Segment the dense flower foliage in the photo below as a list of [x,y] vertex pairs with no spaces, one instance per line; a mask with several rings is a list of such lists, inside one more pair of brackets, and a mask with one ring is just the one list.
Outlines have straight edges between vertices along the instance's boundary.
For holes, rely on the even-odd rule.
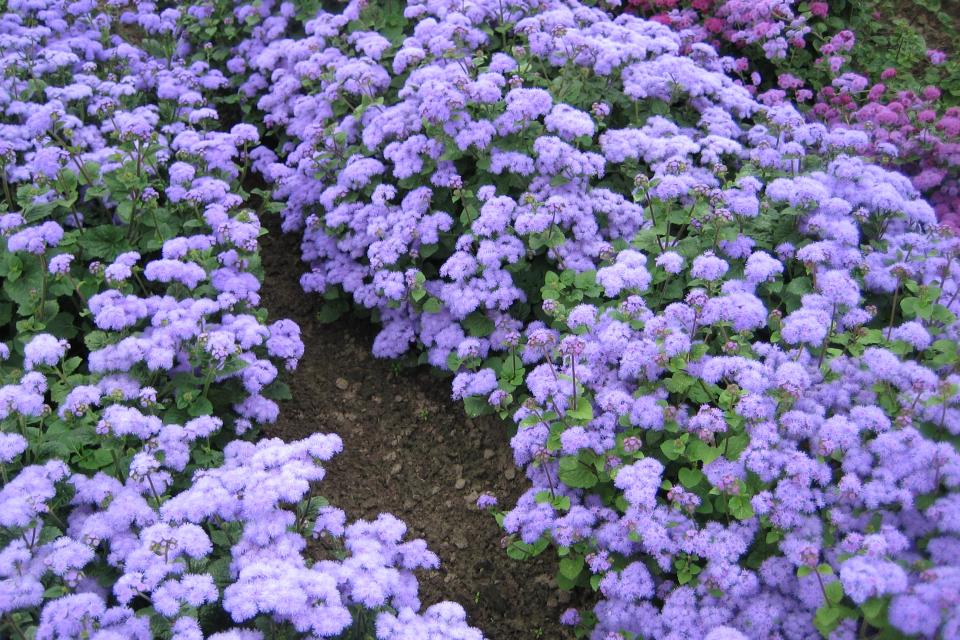
[[[360,620],[375,620],[378,638],[426,637],[420,630],[472,640],[482,635],[466,625],[463,608],[449,602],[421,612],[415,570],[437,568],[439,561],[422,540],[405,541],[406,525],[390,515],[354,522],[314,493],[327,461],[343,447],[338,436],[317,433],[301,441],[253,440],[258,426],[273,421],[288,390],[278,379],[279,370],[294,368],[304,352],[298,327],[287,319],[269,322],[260,302],[259,221],[243,182],[261,133],[251,124],[216,127],[221,113],[211,105],[229,82],[191,42],[186,26],[205,9],[136,4],[13,0],[0,18],[0,52],[5,73],[0,85],[0,174],[4,200],[0,215],[0,479],[0,634],[3,638],[231,640],[286,637],[338,637]],[[313,537],[323,549],[306,552]]]
[[[697,43],[708,43],[736,55],[735,69],[740,81],[765,104],[779,104],[788,98],[802,107],[808,120],[864,131],[868,135],[856,152],[910,175],[915,187],[931,200],[940,220],[956,229],[960,227],[960,67],[939,50],[905,51],[903,37],[878,36],[895,54],[872,56],[858,42],[858,35],[830,10],[852,3],[800,2],[793,0],[629,0],[625,7],[676,29],[687,52]],[[865,11],[865,19],[884,24],[888,19],[878,11]],[[883,64],[878,68],[868,56]]]
[[[258,152],[256,166],[285,201],[285,228],[303,232],[304,287],[336,301],[341,291],[384,323],[373,350],[382,357],[420,349],[424,360],[454,373],[453,392],[473,412],[497,410],[516,419],[515,459],[534,486],[500,520],[514,538],[507,552],[518,558],[557,549],[562,588],[593,587],[600,599],[590,611],[569,611],[563,620],[594,638],[854,637],[863,633],[956,637],[957,624],[958,381],[955,374],[959,246],[909,179],[857,157],[872,139],[861,129],[811,123],[785,100],[759,100],[731,76],[737,64],[655,22],[564,1],[505,2],[424,0],[380,5],[353,3],[302,23],[303,37],[278,40],[257,29],[233,51],[250,69],[240,89],[256,103],[281,143]],[[271,24],[274,33],[298,33],[296,19]]]
[[[277,378],[304,355],[296,324],[268,320],[260,302],[259,211],[279,209],[285,230],[303,235],[304,289],[324,294],[330,314],[357,305],[383,325],[373,350],[384,358],[412,352],[452,375],[452,393],[471,414],[495,412],[514,421],[513,452],[531,487],[503,512],[487,493],[479,498],[508,532],[507,553],[518,560],[555,549],[560,588],[596,591],[595,603],[562,615],[578,636],[597,639],[960,637],[960,378],[956,372],[960,281],[960,242],[946,226],[956,209],[956,116],[933,87],[907,93],[846,68],[855,36],[839,30],[818,46],[829,87],[781,75],[775,88],[750,74],[806,46],[830,8],[815,2],[647,2],[655,21],[572,0],[424,0],[332,3],[114,3],[12,0],[0,20],[1,121],[0,306],[0,629],[15,638],[194,638],[335,637],[369,620],[378,639],[481,638],[454,602],[420,608],[414,570],[435,568],[439,560],[393,516],[355,522],[314,493],[341,442],[321,433],[300,441],[256,440],[257,426],[273,421],[288,390]],[[739,60],[717,54],[714,42],[761,52]],[[897,156],[910,178],[880,167]]]

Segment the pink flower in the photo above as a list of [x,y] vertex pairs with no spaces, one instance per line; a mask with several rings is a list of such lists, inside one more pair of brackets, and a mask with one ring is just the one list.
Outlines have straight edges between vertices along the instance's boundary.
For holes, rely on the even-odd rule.
[[714,17],[705,19],[704,25],[707,30],[712,33],[720,33],[723,29],[724,25],[724,21],[720,18]]

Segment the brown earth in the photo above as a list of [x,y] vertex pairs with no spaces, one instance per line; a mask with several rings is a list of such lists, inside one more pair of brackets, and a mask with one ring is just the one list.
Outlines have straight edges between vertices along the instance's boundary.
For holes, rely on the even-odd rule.
[[440,570],[421,574],[421,599],[426,606],[442,600],[455,600],[467,608],[470,624],[481,629],[490,640],[565,639],[574,636],[557,622],[569,596],[555,587],[556,564],[551,550],[532,561],[518,562],[507,557],[501,545],[503,533],[491,515],[473,506],[482,491],[494,492],[503,506],[510,506],[527,484],[512,462],[507,424],[493,418],[471,420],[449,396],[449,380],[423,367],[404,367],[395,362],[375,359],[370,353],[375,330],[367,321],[352,319],[324,325],[315,319],[321,300],[300,290],[299,278],[303,268],[294,236],[281,236],[275,224],[269,235],[261,238],[265,273],[263,300],[272,318],[290,318],[300,325],[306,352],[296,371],[286,377],[294,399],[281,403],[280,418],[265,434],[290,440],[304,437],[315,431],[335,432],[344,440],[344,451],[332,460],[319,492],[353,518],[375,518],[380,512],[391,512],[409,525],[409,537],[423,537],[441,560]]

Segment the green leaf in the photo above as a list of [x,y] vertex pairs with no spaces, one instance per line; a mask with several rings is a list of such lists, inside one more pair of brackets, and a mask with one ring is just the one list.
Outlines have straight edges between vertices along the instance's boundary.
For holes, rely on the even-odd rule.
[[18,312],[22,317],[32,313],[36,305],[43,282],[44,275],[37,259],[27,259],[21,266],[22,270],[16,278],[8,277],[4,279],[3,290],[12,301],[18,305]]
[[597,484],[599,480],[592,468],[582,463],[577,457],[571,456],[560,457],[559,466],[559,480],[571,488],[577,488],[588,489],[593,487]]
[[603,574],[593,574],[590,579],[590,585],[593,590],[596,591],[599,589],[599,586],[603,578]]
[[292,400],[292,395],[291,390],[287,384],[278,380],[276,380],[261,390],[261,395],[272,400]]
[[53,599],[58,598],[69,593],[69,591],[66,586],[58,584],[57,585],[53,585],[45,590],[43,594],[43,599]]
[[318,322],[325,324],[329,324],[338,320],[349,308],[349,303],[341,299],[327,300],[321,304],[320,309],[317,313],[316,317]]
[[672,439],[662,442],[660,448],[664,455],[670,460],[676,460],[685,452],[685,445],[681,439]]
[[678,473],[679,478],[682,485],[690,489],[694,488],[704,479],[704,475],[700,470],[693,468],[681,468]]
[[93,350],[97,350],[107,345],[109,342],[107,334],[103,331],[99,330],[95,330],[86,334],[84,337],[84,342],[88,349]]
[[586,422],[592,421],[594,416],[592,402],[585,396],[580,396],[577,400],[577,404],[575,408],[567,411],[566,416],[575,420]]
[[919,298],[913,297],[909,297],[901,300],[900,305],[903,315],[911,317],[916,316],[918,308],[921,302]]
[[844,596],[844,591],[840,582],[836,580],[825,585],[824,591],[825,590],[828,601],[834,604],[839,604],[842,600]]
[[469,396],[463,399],[465,411],[469,417],[474,418],[491,413],[492,412],[492,408],[485,396]]
[[815,616],[814,623],[817,628],[824,637],[829,636],[832,631],[838,626],[840,618],[840,608],[833,606],[823,606],[818,609]]
[[787,285],[785,291],[795,296],[801,296],[812,291],[812,280],[808,277],[804,276],[802,277],[792,279]]
[[440,301],[434,297],[430,297],[423,305],[422,309],[426,313],[437,313],[441,311],[442,305]]
[[725,456],[730,460],[736,460],[749,444],[749,435],[742,433],[727,438],[725,446]]
[[63,368],[64,374],[68,376],[77,370],[80,366],[82,362],[82,358],[78,357],[73,357],[66,359],[63,363]]
[[869,624],[876,627],[881,628],[886,624],[886,617],[889,600],[885,598],[870,598],[859,606]]
[[124,228],[112,225],[101,225],[96,227],[87,229],[83,235],[79,237],[78,243],[88,257],[112,259],[130,248],[124,237]]
[[698,439],[693,439],[688,444],[686,450],[688,458],[692,461],[699,461],[704,464],[708,464],[722,455],[721,448],[711,446]]
[[210,415],[213,413],[213,406],[209,399],[203,397],[199,397],[189,404],[187,408],[187,413],[192,417],[196,417]]
[[562,558],[559,563],[559,573],[571,580],[575,580],[584,568],[584,556],[576,555]]
[[494,331],[495,327],[494,322],[481,312],[474,312],[465,318],[461,324],[472,337],[484,337],[489,335]]
[[748,496],[737,495],[730,497],[728,503],[729,513],[739,520],[747,520],[754,517],[755,514]]
[[714,399],[700,384],[694,384],[688,389],[687,396],[691,402],[702,405],[711,403]]
[[664,384],[667,390],[673,393],[681,394],[685,394],[687,391],[695,382],[694,378],[687,374],[682,372],[677,372],[670,378],[666,379]]
[[52,318],[45,322],[45,330],[59,338],[70,339],[74,338],[78,332],[77,324],[79,319],[71,313],[62,312],[57,314]]
[[86,450],[82,456],[76,463],[82,469],[94,471],[102,469],[113,463],[112,448],[103,446],[90,450]]
[[548,541],[542,538],[532,545],[516,540],[511,542],[506,551],[507,555],[511,558],[517,560],[527,560],[540,554],[548,546]]

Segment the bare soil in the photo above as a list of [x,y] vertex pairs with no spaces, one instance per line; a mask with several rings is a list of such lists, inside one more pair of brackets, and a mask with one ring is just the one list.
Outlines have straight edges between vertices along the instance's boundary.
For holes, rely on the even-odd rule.
[[467,608],[470,623],[492,640],[562,639],[574,637],[557,619],[567,605],[568,594],[555,587],[555,557],[550,551],[532,561],[518,562],[507,557],[502,547],[503,532],[490,514],[478,510],[474,503],[480,492],[491,491],[509,508],[528,482],[514,466],[509,445],[509,426],[494,418],[470,420],[449,396],[450,380],[424,367],[411,367],[373,358],[370,351],[376,329],[364,320],[350,319],[324,325],[315,319],[322,300],[301,290],[298,280],[304,268],[295,236],[281,236],[275,222],[270,234],[261,239],[266,276],[262,296],[271,318],[290,318],[300,325],[306,352],[296,371],[286,377],[294,399],[282,403],[279,420],[265,435],[293,440],[317,431],[338,433],[344,443],[344,451],[328,464],[328,473],[319,492],[347,513],[349,518],[373,518],[382,512],[390,512],[407,522],[410,537],[422,537],[441,559],[441,570],[421,574],[421,599],[425,606],[444,600],[455,600]]

